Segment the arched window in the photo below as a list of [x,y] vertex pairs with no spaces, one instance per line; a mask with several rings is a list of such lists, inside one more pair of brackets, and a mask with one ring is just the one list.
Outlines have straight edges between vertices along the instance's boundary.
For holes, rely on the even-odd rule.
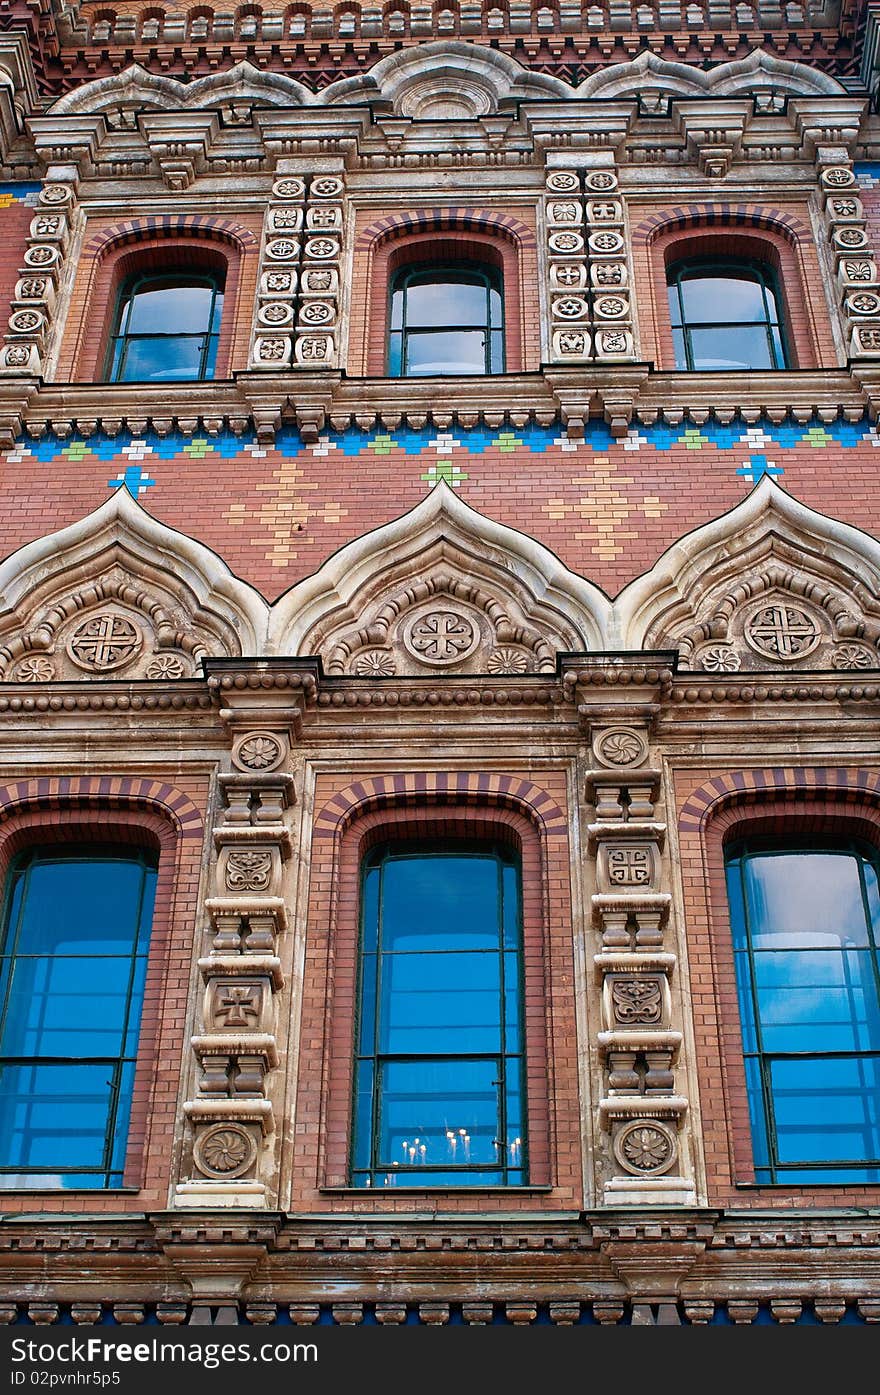
[[121,1186],[122,1181],[156,878],[156,859],[152,854],[122,846],[35,847],[13,862],[7,881],[0,960],[0,1181],[4,1186],[101,1188]]
[[110,382],[151,382],[211,379],[216,361],[223,301],[223,282],[219,273],[194,274],[188,271],[170,272],[159,274],[136,274],[125,281],[121,289],[107,361],[105,377]]
[[488,264],[464,262],[443,267],[425,263],[402,267],[392,279],[388,363],[388,376],[477,375],[504,372],[503,296],[500,271]]
[[398,1187],[516,1185],[526,1181],[526,1157],[522,1004],[522,928],[519,860],[508,850],[484,845],[399,843],[375,848],[365,859],[363,868],[351,1179],[355,1186]]
[[668,267],[667,279],[676,367],[690,371],[784,369],[789,365],[782,330],[778,288],[771,267],[758,261],[722,257],[679,261]]
[[727,853],[727,880],[751,1122],[756,1181],[772,1183],[880,1183],[880,897],[877,862],[872,850],[858,843],[798,844],[756,840],[737,844]]

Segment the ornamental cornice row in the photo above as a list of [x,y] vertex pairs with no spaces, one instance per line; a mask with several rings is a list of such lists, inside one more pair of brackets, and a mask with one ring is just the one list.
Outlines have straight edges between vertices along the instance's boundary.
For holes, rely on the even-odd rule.
[[153,390],[125,385],[48,383],[28,377],[0,381],[0,449],[11,448],[18,437],[117,435],[122,432],[216,436],[228,431],[240,436],[253,430],[261,442],[270,444],[281,427],[295,426],[306,443],[314,443],[323,430],[420,428],[430,422],[439,432],[449,428],[550,426],[558,421],[570,439],[582,438],[591,420],[605,420],[615,437],[624,437],[631,425],[729,423],[740,418],[747,426],[766,416],[772,423],[851,420],[880,416],[880,366],[865,362],[835,369],[750,373],[747,402],[737,381],[717,382],[714,375],[656,372],[650,364],[584,365],[574,370],[547,366],[534,373],[511,374],[495,380],[449,379],[428,384],[418,379],[345,379],[340,373],[297,369],[295,384],[292,373],[239,373],[232,380],[177,387],[158,410]]
[[264,1246],[267,1254],[427,1252],[473,1250],[534,1255],[537,1250],[561,1253],[597,1249],[609,1243],[648,1247],[699,1242],[711,1251],[880,1249],[880,1216],[866,1213],[844,1215],[834,1212],[762,1211],[754,1216],[736,1216],[711,1208],[683,1207],[671,1216],[635,1214],[632,1209],[539,1214],[518,1213],[515,1219],[439,1215],[426,1226],[424,1218],[378,1213],[317,1219],[269,1211],[251,1219],[225,1212],[155,1213],[130,1219],[85,1216],[5,1216],[0,1227],[0,1252],[35,1256],[92,1253],[173,1254],[176,1246],[233,1249],[243,1246]]

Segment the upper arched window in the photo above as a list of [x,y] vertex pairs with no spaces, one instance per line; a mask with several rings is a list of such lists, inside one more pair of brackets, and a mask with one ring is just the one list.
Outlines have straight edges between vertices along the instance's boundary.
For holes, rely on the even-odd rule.
[[861,844],[830,841],[826,844],[753,840],[734,845],[727,853],[727,880],[756,1180],[767,1183],[878,1183],[880,1179],[880,892],[874,851]]
[[194,273],[169,271],[159,274],[136,274],[125,281],[121,289],[109,348],[105,378],[111,382],[152,382],[209,379],[213,377],[217,354],[223,299],[223,279],[219,272]]
[[506,849],[477,844],[417,844],[406,842],[375,848],[365,859],[363,870],[351,1182],[360,1187],[489,1186],[522,1184],[526,1179],[526,1119],[522,976],[522,921],[519,858]]
[[392,279],[388,360],[388,376],[478,375],[504,372],[504,334],[501,271],[488,264],[463,262],[442,266],[428,264],[406,265]]
[[676,368],[690,371],[784,369],[789,365],[783,332],[779,291],[773,270],[763,262],[725,257],[690,259],[673,263],[666,271]]
[[156,858],[152,853],[122,846],[35,847],[13,863],[8,877],[0,949],[0,1184],[19,1188],[54,1187],[101,1188],[122,1186],[156,879]]

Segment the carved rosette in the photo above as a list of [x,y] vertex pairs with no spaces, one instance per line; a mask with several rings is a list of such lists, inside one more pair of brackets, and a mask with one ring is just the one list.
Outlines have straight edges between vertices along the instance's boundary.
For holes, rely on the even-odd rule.
[[647,730],[636,723],[590,726],[590,739],[594,765],[587,778],[586,798],[595,806],[596,818],[589,828],[589,850],[594,860],[593,920],[602,937],[593,961],[601,987],[601,1028],[596,1039],[604,1076],[598,1116],[604,1135],[604,1202],[628,1205],[693,1201],[693,1186],[683,1174],[678,1133],[688,1104],[676,1091],[676,1066],[683,1038],[675,1023],[670,983],[677,957],[666,944],[671,897],[663,888],[664,824],[654,817],[661,788],[661,773],[648,767],[650,748]]
[[865,215],[856,178],[846,151],[830,151],[834,163],[822,162],[819,176],[827,234],[837,274],[838,290],[846,341],[851,358],[880,358],[880,277],[867,232]]
[[177,1190],[179,1205],[203,1204],[207,1185],[213,1197],[229,1183],[230,1205],[265,1205],[265,1189],[259,1177],[264,1140],[275,1130],[270,1085],[280,1057],[276,1040],[277,998],[286,985],[276,947],[287,922],[281,884],[283,867],[292,849],[284,814],[294,801],[292,777],[281,769],[288,756],[287,737],[265,728],[236,733],[232,750],[233,772],[219,776],[223,804],[212,834],[217,851],[214,892],[205,903],[213,931],[208,951],[198,962],[204,982],[200,1027],[191,1041],[198,1068],[197,1092],[183,1106],[192,1128],[192,1174]]
[[51,175],[40,191],[37,209],[30,225],[28,241],[15,288],[4,346],[0,353],[0,377],[36,376],[42,373],[53,326],[53,315],[59,282],[63,272],[76,206],[75,183],[52,179]]
[[562,363],[587,361],[593,357],[590,330],[589,280],[586,258],[586,233],[581,172],[575,169],[549,169],[545,179],[544,214],[547,243],[547,261],[549,282],[547,291],[551,324],[550,361]]

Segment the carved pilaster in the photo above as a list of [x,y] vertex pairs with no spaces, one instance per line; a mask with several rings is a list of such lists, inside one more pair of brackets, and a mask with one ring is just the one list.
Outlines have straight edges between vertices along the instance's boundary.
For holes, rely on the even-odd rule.
[[845,151],[835,152],[835,163],[820,163],[820,182],[827,233],[835,265],[839,299],[847,349],[851,358],[859,359],[880,357],[880,280],[877,263],[867,235],[864,210],[859,197],[856,178]]
[[232,771],[219,776],[222,805],[212,834],[217,853],[213,893],[205,902],[212,930],[207,953],[198,962],[204,985],[199,1026],[190,1043],[199,1067],[196,1095],[183,1105],[192,1133],[190,1180],[177,1186],[177,1205],[264,1206],[265,1184],[261,1177],[266,1138],[273,1133],[275,1121],[267,1080],[280,1061],[276,1033],[276,1001],[286,986],[277,944],[288,923],[281,891],[283,863],[291,854],[291,837],[284,818],[295,798],[292,777],[281,769],[289,758],[288,733],[264,729],[237,732],[233,726]]
[[74,170],[70,169],[48,179],[40,192],[39,205],[30,224],[28,241],[17,281],[0,360],[0,377],[32,377],[42,375],[58,287],[70,237],[76,201],[77,178]]
[[586,798],[596,809],[596,818],[589,828],[589,852],[595,860],[595,892],[592,898],[593,924],[602,937],[592,960],[600,997],[601,1026],[596,1039],[605,1079],[598,1110],[600,1127],[607,1136],[609,1167],[602,1196],[606,1205],[693,1204],[695,1199],[683,1126],[689,1103],[676,1088],[682,1037],[669,987],[678,963],[669,935],[671,896],[664,888],[664,823],[653,816],[663,781],[660,771],[649,767],[650,744],[647,724],[631,719],[618,722],[589,722],[592,767],[587,777]]

